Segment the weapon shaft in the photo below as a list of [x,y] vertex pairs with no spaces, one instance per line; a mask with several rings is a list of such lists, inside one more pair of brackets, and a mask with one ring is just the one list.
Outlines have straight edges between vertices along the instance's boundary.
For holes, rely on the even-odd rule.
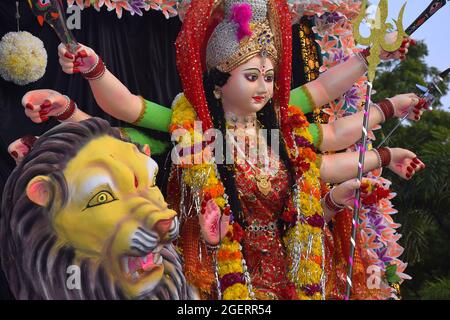
[[[348,263],[348,268],[346,280],[346,292],[345,296],[346,300],[350,299],[352,284],[353,262],[355,253],[356,241],[356,236],[357,228],[359,224],[359,214],[361,206],[360,195],[361,197],[360,189],[357,189],[355,193],[354,212],[352,222],[352,229],[350,243],[350,251]],[[359,157],[358,170],[357,177],[358,181],[362,182],[363,170],[364,168],[365,154],[367,147],[368,126],[369,120],[370,103],[372,92],[372,84],[369,80],[367,83],[367,92],[364,111],[363,126],[363,133],[359,147]]]
[[430,4],[415,20],[405,31],[409,36],[411,35],[430,18],[438,11],[444,6],[445,6],[448,0],[433,0]]

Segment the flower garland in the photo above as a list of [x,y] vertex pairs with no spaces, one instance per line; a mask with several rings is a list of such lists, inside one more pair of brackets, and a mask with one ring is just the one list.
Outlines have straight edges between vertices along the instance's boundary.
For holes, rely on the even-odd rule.
[[294,194],[294,208],[287,209],[283,214],[282,219],[294,226],[287,231],[284,240],[288,255],[291,259],[290,279],[296,286],[298,298],[304,300],[318,300],[323,298],[324,287],[323,256],[323,231],[324,223],[323,212],[320,202],[321,197],[319,177],[320,173],[317,163],[318,159],[312,144],[313,139],[308,130],[309,123],[303,113],[296,107],[290,106],[288,110],[288,125],[292,133],[295,146],[287,146],[294,163],[297,177],[297,190]]
[[92,6],[98,11],[105,5],[108,11],[115,11],[118,18],[121,19],[123,10],[128,11],[132,15],[136,14],[142,17],[143,13],[142,10],[149,11],[150,9],[154,10],[161,11],[167,19],[173,17],[182,12],[184,13],[188,4],[187,0],[67,0],[68,7],[76,4],[81,9],[87,8]]
[[316,16],[320,17],[326,13],[337,13],[338,15],[348,17],[346,18],[351,19],[357,15],[359,11],[361,4],[361,0],[288,0],[288,4],[290,8],[293,18],[293,23],[295,23],[304,16]]
[[[295,107],[289,107],[289,119],[284,125],[292,134],[295,145],[288,146],[288,150],[292,151],[290,156],[296,168],[296,177],[300,191],[294,194],[294,204],[289,205],[280,218],[292,226],[286,234],[284,239],[289,256],[298,256],[292,260],[291,280],[296,284],[298,299],[322,299],[324,286],[322,229],[324,225],[323,214],[320,202],[320,183],[317,178],[320,174],[316,162],[317,158],[312,145],[313,138],[307,129],[309,124],[302,112]],[[217,273],[223,300],[244,300],[255,299],[250,279],[240,243],[244,235],[242,228],[237,222],[232,221],[217,253]],[[187,161],[180,165],[184,168],[183,181],[192,188],[201,188],[202,204],[208,199],[214,198],[223,212],[231,210],[222,184],[218,178],[219,174],[214,163],[191,164]],[[178,137],[177,142],[181,144],[183,148],[191,147],[198,142],[193,128],[196,117],[194,109],[187,99],[181,94],[174,100],[172,122],[169,130],[172,134],[178,129],[187,130],[189,137]],[[298,261],[298,267],[294,265]]]
[[[222,292],[222,298],[226,300],[249,300],[253,294],[249,286],[250,278],[245,276],[246,271],[246,267],[241,250],[240,240],[242,239],[243,233],[242,229],[237,222],[232,222],[226,235],[222,242],[217,254],[217,272],[220,279],[220,289]],[[207,201],[213,198],[220,208],[223,215],[230,212],[227,195],[225,193],[223,185],[219,179],[216,165],[212,161],[208,163],[192,164],[192,158],[199,155],[190,153],[189,156],[182,158],[180,166],[184,168],[183,181],[192,188],[201,188],[200,193],[202,197],[202,209],[205,206]],[[200,141],[200,134],[194,130],[194,122],[196,119],[196,114],[192,106],[182,93],[175,98],[172,108],[173,109],[172,122],[168,131],[173,134],[178,129],[182,129],[187,130],[186,135],[179,137],[177,141],[183,148],[188,147],[192,148],[194,144]],[[199,152],[204,153],[203,149]]]
[[[371,195],[368,203],[364,203],[360,215],[361,226],[365,226],[361,231],[362,244],[365,248],[361,251],[362,263],[367,266],[376,265],[380,267],[382,273],[397,267],[394,273],[403,280],[411,278],[403,273],[407,265],[398,258],[403,249],[398,243],[400,236],[395,229],[400,226],[392,221],[392,215],[397,212],[390,201],[396,195],[389,190],[390,182],[382,178],[380,169],[368,174],[374,185],[374,191]],[[331,67],[344,61],[352,54],[357,51],[352,32],[351,19],[360,12],[361,0],[288,0],[295,20],[303,16],[310,16],[314,23],[313,30],[317,43],[321,49],[323,63],[319,72],[324,72]],[[321,110],[328,118],[329,123],[341,117],[350,115],[361,110],[366,90],[365,77],[361,77],[347,93]],[[369,295],[366,291],[360,296],[354,293],[353,298],[385,299],[390,296],[389,291],[394,291],[389,285],[390,281],[383,277],[381,290],[370,290]],[[369,274],[362,270],[361,287],[367,288],[366,281]],[[369,133],[369,140],[376,140],[373,131],[381,127],[376,125]],[[344,269],[345,269],[348,253],[342,259]],[[351,212],[344,212],[339,214],[340,219],[347,214]],[[377,246],[381,243],[381,247],[377,249],[368,247]],[[388,265],[382,263],[383,260],[390,261]],[[356,287],[358,277],[355,277],[354,282]],[[348,151],[355,151],[354,146]],[[348,238],[342,241],[349,242]],[[377,193],[376,201],[373,199]]]
[[391,200],[396,195],[389,189],[391,182],[380,177],[374,176],[368,180],[369,184],[368,193],[362,200],[364,208],[360,215],[360,222],[359,231],[363,244],[361,251],[362,257],[366,260],[369,265],[378,267],[381,274],[380,290],[373,293],[371,299],[381,299],[398,298],[395,291],[391,286],[393,284],[399,284],[404,280],[408,280],[412,277],[402,272],[407,268],[407,263],[402,262],[399,258],[404,250],[397,242],[402,236],[395,231],[401,225],[394,222],[392,217],[398,211],[392,208]]
[[[182,21],[191,1],[192,0],[67,0],[68,5],[71,6],[75,4],[81,9],[93,7],[98,11],[104,6],[110,11],[115,11],[118,18],[121,19],[123,10],[130,12],[131,15],[143,15],[143,10],[147,11],[151,9],[161,11],[167,19],[178,15]],[[361,0],[288,0],[288,4],[292,14],[292,23],[296,23],[301,17],[307,15],[312,16],[316,15],[320,17],[325,13],[330,12],[337,12],[338,14],[350,17],[356,16],[359,11]]]

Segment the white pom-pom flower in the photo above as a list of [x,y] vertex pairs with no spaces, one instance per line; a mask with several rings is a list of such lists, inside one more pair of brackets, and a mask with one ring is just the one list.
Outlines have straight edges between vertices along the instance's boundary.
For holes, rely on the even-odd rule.
[[45,73],[47,62],[47,54],[43,43],[40,39],[25,31],[19,32],[10,32],[4,35],[0,43],[0,75],[7,81],[11,81],[19,85],[24,85],[39,80]]

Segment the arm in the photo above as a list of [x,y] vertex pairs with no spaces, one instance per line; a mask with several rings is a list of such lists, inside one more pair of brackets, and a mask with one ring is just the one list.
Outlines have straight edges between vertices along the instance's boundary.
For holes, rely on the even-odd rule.
[[[330,183],[338,183],[355,178],[357,176],[359,155],[359,152],[343,152],[330,155],[323,155],[320,170],[320,175],[323,181]],[[378,158],[374,150],[365,152],[364,173],[371,171],[380,167]]]
[[[352,115],[340,118],[332,123],[326,124],[320,124],[323,134],[323,140],[320,146],[320,151],[330,151],[341,150],[355,143],[361,138],[362,132],[362,127],[364,112],[363,110]],[[393,116],[400,118],[405,115],[413,108],[408,118],[417,121],[419,120],[424,108],[427,108],[425,99],[421,99],[413,93],[398,95],[388,100],[384,100],[380,103],[382,107],[373,104],[370,106],[369,115],[369,122],[368,126],[369,130]]]
[[[408,150],[399,148],[380,148],[379,151],[374,150],[366,151],[364,165],[364,173],[374,170],[382,166],[386,166],[392,171],[401,177],[408,180],[417,172],[425,168],[425,165],[418,159],[414,153]],[[330,183],[338,183],[355,178],[357,175],[359,156],[359,152],[343,152],[330,155],[323,155],[320,170],[320,174],[323,181]],[[380,159],[379,155],[382,155]]]
[[[25,108],[25,113],[34,123],[41,123],[46,121],[51,117],[55,117],[61,122],[79,122],[91,118],[91,116],[79,109],[73,101],[75,108],[71,109],[69,107],[72,100],[56,91],[48,89],[40,89],[27,92],[22,99],[22,103]],[[119,128],[122,136],[127,138],[133,142],[143,145],[149,145],[154,155],[160,154],[164,152],[167,146],[167,144],[151,137],[149,135],[134,128]],[[161,126],[160,121],[154,125],[154,127]],[[149,121],[153,121],[156,117],[152,117]],[[66,115],[62,117],[57,115]]]
[[[81,72],[88,80],[96,101],[99,106],[107,113],[116,118],[136,125],[160,131],[167,132],[171,117],[171,109],[159,105],[144,99],[140,96],[132,94],[110,71],[104,68],[104,73],[99,73],[100,77],[86,77],[86,75],[93,67],[103,65],[97,54],[90,48],[82,45],[79,46],[76,56],[71,55],[63,44],[60,44],[58,48],[59,60],[64,72],[70,74]],[[101,71],[101,66],[96,68]]]
[[[290,104],[300,107],[304,113],[308,113],[314,110],[314,108],[322,106],[338,98],[351,88],[351,87],[360,77],[364,75],[367,70],[367,66],[362,55],[357,53],[344,62],[329,69],[325,72],[321,74],[319,78],[302,86],[307,92],[309,102],[302,98],[301,86],[292,90]],[[409,48],[411,40],[408,38],[403,41],[401,48],[395,52],[389,53],[383,50],[380,55],[381,60],[398,59],[404,60]],[[392,43],[396,41],[397,33],[395,32],[386,36],[387,43]],[[370,54],[367,50],[366,54]]]
[[335,66],[332,68],[321,74],[319,78],[304,85],[309,92],[314,106],[320,107],[338,98],[348,91],[352,86],[368,70],[361,58],[355,55],[351,57],[345,62]]

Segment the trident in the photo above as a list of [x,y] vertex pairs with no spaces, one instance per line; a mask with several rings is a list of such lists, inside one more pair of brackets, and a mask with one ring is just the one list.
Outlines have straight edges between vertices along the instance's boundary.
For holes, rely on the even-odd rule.
[[[368,37],[362,37],[359,30],[361,24],[365,16],[367,5],[367,0],[363,0],[360,12],[353,25],[353,31],[355,39],[359,44],[371,46],[371,53],[368,59],[368,73],[367,90],[365,100],[362,134],[361,140],[357,145],[359,152],[357,180],[361,182],[363,174],[363,169],[365,157],[365,152],[367,148],[368,123],[369,119],[369,110],[372,92],[372,82],[375,76],[375,71],[380,61],[379,57],[381,49],[388,51],[395,51],[400,48],[403,38],[406,34],[403,28],[403,15],[406,3],[402,7],[398,19],[395,23],[397,27],[397,40],[391,44],[387,43],[384,39],[392,25],[386,22],[388,14],[388,0],[380,0],[376,13],[376,17],[375,22],[372,26]],[[357,228],[359,224],[359,215],[361,204],[361,193],[359,188],[355,193],[354,210],[350,243],[350,252],[348,260],[348,268],[346,280],[346,288],[345,299],[349,301],[352,287],[353,260],[355,252]]]

